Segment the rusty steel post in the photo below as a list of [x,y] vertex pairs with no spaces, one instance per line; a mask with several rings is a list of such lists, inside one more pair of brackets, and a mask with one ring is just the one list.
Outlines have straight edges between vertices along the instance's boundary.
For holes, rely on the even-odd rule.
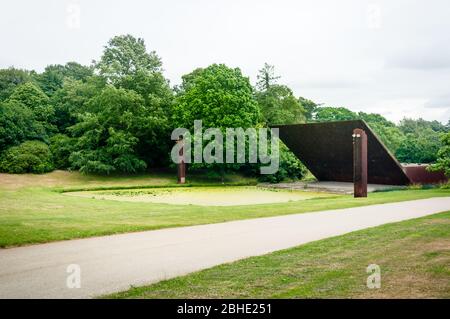
[[367,197],[367,136],[364,130],[360,129],[354,129],[352,137],[353,137],[353,170],[354,192],[354,197]]
[[183,139],[180,139],[176,142],[178,143],[182,143],[179,153],[179,163],[177,164],[178,178],[178,184],[185,184],[186,174],[186,165],[184,157],[184,143]]

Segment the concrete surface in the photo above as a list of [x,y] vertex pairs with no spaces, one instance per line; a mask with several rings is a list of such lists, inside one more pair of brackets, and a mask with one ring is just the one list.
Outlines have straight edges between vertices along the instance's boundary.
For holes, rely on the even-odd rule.
[[[350,182],[321,181],[314,181],[310,182],[301,182],[279,183],[275,184],[265,183],[258,184],[262,187],[273,188],[287,189],[294,190],[319,191],[342,194],[353,194],[354,184]],[[407,188],[404,186],[392,185],[372,184],[368,184],[367,192],[371,192],[389,190]]]
[[[67,241],[0,250],[0,298],[86,298],[128,289],[131,285],[143,285],[251,256],[260,255],[317,240],[387,223],[414,218],[450,210],[450,197],[445,197],[337,210],[245,220],[215,224],[176,228]],[[66,281],[68,276],[67,267],[74,263],[81,267],[81,288],[67,288]]]

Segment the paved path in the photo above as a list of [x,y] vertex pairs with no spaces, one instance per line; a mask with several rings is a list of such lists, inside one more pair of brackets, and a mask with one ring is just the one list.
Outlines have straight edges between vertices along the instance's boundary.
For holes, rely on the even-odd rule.
[[[378,225],[419,217],[450,210],[450,197],[445,197],[337,210],[246,220],[206,225],[167,229],[60,242],[8,249],[0,249],[0,298],[18,297],[23,298],[86,298],[127,289],[131,285],[141,285],[184,274],[228,262],[251,256],[260,255],[312,241]],[[66,281],[68,275],[67,268],[69,264],[78,264],[81,268],[81,288],[67,288]]]

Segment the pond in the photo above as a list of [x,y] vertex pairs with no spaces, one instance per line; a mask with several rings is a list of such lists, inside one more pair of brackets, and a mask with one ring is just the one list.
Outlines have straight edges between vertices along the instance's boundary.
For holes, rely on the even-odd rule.
[[279,203],[304,200],[319,197],[326,197],[330,194],[298,190],[289,190],[271,189],[253,186],[225,186],[223,187],[181,187],[159,188],[134,189],[73,192],[65,193],[68,195],[85,197],[97,199],[138,202],[162,203],[181,205],[218,206],[252,205],[257,204]]

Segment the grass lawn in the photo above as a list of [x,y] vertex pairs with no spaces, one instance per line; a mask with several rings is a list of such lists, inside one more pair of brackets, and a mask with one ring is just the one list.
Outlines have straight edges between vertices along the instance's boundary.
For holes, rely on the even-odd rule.
[[[326,198],[315,198],[294,202],[239,206],[213,206],[175,205],[157,203],[104,200],[71,196],[62,193],[61,189],[68,190],[122,188],[163,187],[175,185],[174,175],[160,174],[143,175],[130,177],[106,177],[86,176],[75,173],[57,171],[46,175],[18,175],[0,174],[0,247],[9,247],[27,244],[128,232],[229,221],[234,220],[290,214],[359,206],[440,196],[450,196],[450,190],[437,189],[421,190],[410,190],[373,193],[367,198],[355,199],[349,195],[333,196]],[[244,179],[239,176],[229,176],[226,184],[247,183],[254,183],[254,179]],[[217,185],[214,180],[202,179],[191,176],[192,185],[201,184]]]
[[[294,248],[218,266],[209,269],[144,287],[137,287],[124,292],[108,296],[108,298],[278,298],[450,298],[450,211],[427,217],[380,226],[310,243]],[[366,268],[370,264],[378,264],[381,270],[381,289],[367,289],[366,284],[367,277]]]

